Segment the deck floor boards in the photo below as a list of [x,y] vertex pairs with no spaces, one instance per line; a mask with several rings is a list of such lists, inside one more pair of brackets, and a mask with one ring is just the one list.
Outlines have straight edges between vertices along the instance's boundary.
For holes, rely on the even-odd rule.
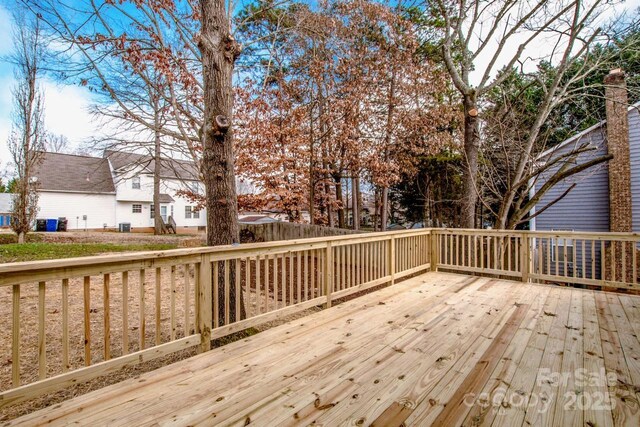
[[515,282],[445,273],[428,273],[208,352],[9,422],[5,425],[172,425],[284,426],[289,425],[376,425],[385,426],[416,425],[598,425],[640,425],[640,297],[587,290]]

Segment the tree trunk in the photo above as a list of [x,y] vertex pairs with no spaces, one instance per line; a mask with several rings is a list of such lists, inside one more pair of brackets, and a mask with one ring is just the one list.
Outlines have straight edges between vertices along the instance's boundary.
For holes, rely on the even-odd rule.
[[466,174],[464,178],[463,200],[462,202],[461,223],[464,228],[475,228],[475,209],[477,201],[476,181],[478,172],[479,131],[479,126],[476,93],[464,95],[464,113],[465,117],[464,126],[464,148],[466,168]]
[[380,207],[379,198],[379,193],[377,187],[374,191],[374,204],[373,225],[373,232],[378,231],[379,205]]
[[353,226],[353,230],[359,230],[360,226],[360,217],[359,194],[359,189],[358,191],[359,184],[357,178],[353,177],[352,180],[352,210]]
[[158,128],[159,124],[159,107],[156,99],[154,103],[154,125],[156,126],[154,144],[154,160],[153,193],[154,217],[154,234],[158,235],[162,234],[162,226],[163,220],[160,211],[160,195],[161,155],[161,143],[160,134]]
[[310,135],[309,146],[310,150],[309,157],[310,155],[309,162],[309,209],[310,223],[311,225],[315,224],[315,218],[314,220],[315,210],[315,187],[314,164],[314,143],[313,120],[313,108],[311,108],[310,119]]
[[388,216],[388,187],[382,187],[381,201],[380,206],[381,204],[381,211],[380,215],[381,221],[380,230],[385,232],[387,228]]
[[[233,104],[232,75],[235,61],[240,52],[241,48],[231,34],[224,1],[201,0],[201,32],[199,47],[202,53],[204,93],[204,124],[202,134],[203,151],[201,165],[206,191],[207,225],[207,245],[212,246],[234,244],[239,243],[239,233],[233,150],[232,113]],[[236,298],[240,298],[241,313],[236,313],[234,309],[230,309],[230,321],[238,320],[237,314],[244,317],[244,307],[242,295],[236,295],[234,286],[230,288],[230,307],[235,307]],[[219,269],[219,295],[224,295],[224,267]],[[224,298],[219,298],[218,304],[220,316],[224,316]],[[233,267],[236,263],[230,263],[231,282],[234,282],[235,272]],[[221,324],[225,324],[224,319],[219,319]]]
[[336,198],[340,207],[339,207],[337,211],[338,215],[338,228],[346,228],[345,221],[345,210],[344,205],[345,207],[344,201],[342,183],[340,174],[334,174],[333,177],[335,185]]
[[25,243],[25,232],[19,232],[18,235],[18,243],[21,244]]

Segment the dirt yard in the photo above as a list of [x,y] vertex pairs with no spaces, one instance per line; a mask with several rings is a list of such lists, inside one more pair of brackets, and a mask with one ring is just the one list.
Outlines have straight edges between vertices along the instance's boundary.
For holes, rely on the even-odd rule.
[[[174,244],[180,247],[191,247],[205,245],[205,233],[193,234],[163,235],[156,236],[149,233],[122,233],[110,232],[80,231],[70,231],[68,232],[57,232],[53,233],[39,232],[32,232],[27,235],[27,242],[48,243],[102,243],[125,244]],[[5,243],[13,243],[17,240],[14,234],[8,230],[4,229],[0,231],[0,244]]]

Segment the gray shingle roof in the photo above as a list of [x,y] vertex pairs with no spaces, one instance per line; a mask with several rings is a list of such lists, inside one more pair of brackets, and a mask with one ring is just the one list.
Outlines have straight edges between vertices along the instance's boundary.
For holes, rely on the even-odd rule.
[[115,193],[115,188],[110,168],[107,159],[92,157],[45,152],[33,174],[38,180],[38,189],[45,191],[77,192],[90,193]]
[[[155,167],[155,160],[150,156],[140,154],[132,153],[119,152],[107,150],[103,155],[110,160],[114,170],[132,170],[139,166],[147,168],[151,174]],[[193,161],[171,159],[167,158],[161,158],[161,178],[200,181],[198,170],[196,165]]]

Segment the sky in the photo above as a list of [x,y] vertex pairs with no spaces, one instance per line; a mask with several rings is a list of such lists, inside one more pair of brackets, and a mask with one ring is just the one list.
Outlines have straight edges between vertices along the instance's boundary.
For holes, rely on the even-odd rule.
[[[65,135],[75,148],[91,137],[95,130],[93,123],[95,120],[90,116],[88,109],[92,102],[92,95],[89,91],[78,85],[63,85],[45,77],[40,82],[44,94],[45,104],[45,126],[48,132]],[[5,61],[0,61],[0,177],[5,172],[10,161],[10,154],[8,150],[7,141],[11,129],[12,96],[12,89],[14,85],[13,66]],[[0,58],[10,54],[12,50],[11,17],[6,8],[0,6]]]
[[[50,132],[65,135],[69,140],[73,148],[79,147],[96,133],[95,119],[90,114],[88,110],[94,99],[88,89],[79,85],[59,83],[45,77],[39,82],[44,92],[45,106],[45,127]],[[10,54],[12,49],[11,16],[7,9],[0,4],[0,177],[6,174],[8,163],[10,163],[10,154],[8,150],[7,141],[11,128],[12,95],[11,90],[14,85],[13,70],[11,64],[1,60],[3,56]],[[627,0],[617,11],[624,9],[635,12],[640,6],[640,0]],[[538,44],[532,46],[532,51],[543,52],[546,46]],[[477,69],[483,69],[483,61],[489,61],[488,57],[478,58]],[[510,48],[516,50],[515,42]]]

